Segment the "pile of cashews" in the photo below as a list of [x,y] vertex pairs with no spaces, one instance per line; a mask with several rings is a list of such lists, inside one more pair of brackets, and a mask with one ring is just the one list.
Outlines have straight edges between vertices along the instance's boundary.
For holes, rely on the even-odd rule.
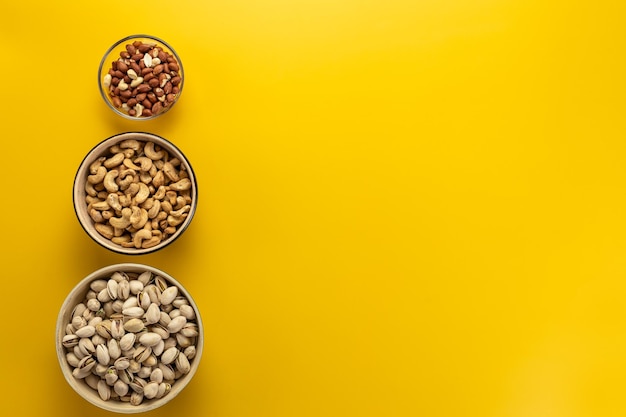
[[172,156],[163,148],[153,142],[127,139],[110,147],[105,155],[101,156],[90,164],[85,186],[87,210],[97,232],[110,241],[124,248],[150,249],[173,235],[189,214],[192,202],[191,191],[192,185],[186,167],[178,158]]

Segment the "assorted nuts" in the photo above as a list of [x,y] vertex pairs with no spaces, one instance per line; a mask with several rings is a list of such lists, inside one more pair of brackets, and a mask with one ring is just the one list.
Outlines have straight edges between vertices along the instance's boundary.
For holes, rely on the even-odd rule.
[[93,222],[98,233],[115,244],[125,248],[147,249],[155,246],[172,236],[189,215],[193,203],[191,195],[192,184],[186,167],[179,159],[170,155],[167,150],[152,142],[133,139],[126,139],[108,148],[107,152],[91,163],[85,185],[87,211]]
[[91,282],[84,300],[74,307],[62,339],[66,360],[71,367],[73,377],[82,380],[97,393],[102,400],[117,400],[139,405],[145,400],[162,398],[168,394],[177,380],[190,372],[196,349],[199,332],[196,313],[178,287],[167,282],[164,278],[149,271],[138,273],[116,271],[107,278],[97,279]]
[[153,42],[148,43],[137,40],[125,45],[125,49],[121,51],[117,60],[112,61],[109,70],[103,75],[102,84],[113,106],[124,113],[134,117],[151,117],[164,112],[177,100],[182,84],[182,73],[180,64],[174,56],[164,48]]

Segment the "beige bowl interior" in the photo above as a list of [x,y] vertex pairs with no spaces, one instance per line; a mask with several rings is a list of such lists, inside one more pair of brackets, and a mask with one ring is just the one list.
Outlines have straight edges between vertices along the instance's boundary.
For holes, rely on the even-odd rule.
[[[192,379],[198,368],[202,356],[204,332],[200,314],[196,304],[191,296],[183,286],[171,276],[156,268],[146,265],[131,263],[122,263],[104,267],[90,274],[75,286],[64,301],[58,316],[56,328],[56,351],[63,375],[69,384],[79,395],[92,404],[100,408],[113,412],[129,414],[149,411],[162,406],[175,398]],[[147,270],[166,279],[169,283],[178,287],[181,294],[185,296],[196,313],[196,321],[198,325],[199,334],[196,347],[196,356],[190,361],[191,369],[189,373],[183,376],[174,383],[170,392],[160,399],[146,400],[137,406],[116,400],[103,401],[95,390],[90,387],[82,380],[75,379],[72,374],[72,368],[67,362],[65,349],[61,342],[65,332],[65,327],[69,323],[74,307],[83,300],[89,289],[89,285],[93,280],[110,276],[114,271],[135,272],[143,272]]]
[[[186,230],[195,214],[198,194],[196,177],[189,162],[183,153],[172,143],[166,139],[153,134],[142,132],[126,132],[107,138],[94,147],[86,156],[79,167],[74,181],[73,196],[74,207],[78,220],[83,228],[91,238],[104,247],[115,252],[130,255],[140,255],[149,253],[159,250],[173,242]],[[112,242],[97,232],[87,209],[85,185],[89,174],[89,166],[112,146],[128,139],[134,139],[142,141],[151,141],[167,150],[171,156],[178,158],[187,170],[192,185],[191,192],[192,201],[190,210],[187,218],[177,229],[175,233],[168,238],[152,248],[125,248]]]

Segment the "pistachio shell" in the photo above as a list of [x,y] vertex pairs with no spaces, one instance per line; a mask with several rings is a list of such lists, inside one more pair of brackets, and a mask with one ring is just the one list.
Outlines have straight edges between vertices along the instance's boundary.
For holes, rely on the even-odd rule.
[[116,339],[109,339],[108,343],[107,344],[108,350],[110,357],[110,359],[114,360],[118,359],[121,355],[121,349],[119,343]]
[[95,327],[88,325],[86,325],[76,330],[75,335],[81,338],[88,337],[94,336],[95,332]]
[[100,380],[100,379],[97,375],[93,374],[90,374],[84,378],[84,380],[88,386],[95,390],[97,390],[97,385]]
[[96,353],[97,357],[99,363],[103,365],[108,365],[110,358],[110,356],[107,347],[104,345],[98,345],[96,349]]
[[122,311],[123,315],[128,317],[135,318],[139,318],[143,316],[144,314],[144,309],[140,307],[129,307],[131,308],[127,308]]
[[98,393],[101,399],[105,401],[109,400],[111,396],[111,390],[104,380],[100,380],[98,383],[97,387]]
[[73,367],[77,367],[80,361],[80,359],[72,352],[70,352],[66,354],[66,359],[69,365],[70,365]]
[[130,286],[130,293],[134,295],[135,295],[142,291],[144,287],[144,285],[141,281],[137,280],[133,280],[129,282]]
[[125,357],[119,357],[114,363],[114,365],[115,369],[120,370],[124,370],[130,367],[130,362],[129,358]]
[[168,331],[171,333],[175,333],[181,330],[184,325],[185,325],[187,321],[185,317],[183,316],[180,316],[173,318],[167,326]]
[[155,368],[157,369],[152,370],[149,377],[151,382],[156,382],[160,384],[163,380],[163,371],[159,368]]
[[191,306],[189,305],[183,305],[179,307],[179,308],[181,315],[182,315],[188,319],[186,320],[192,320],[196,318],[195,312]]
[[145,385],[145,386],[143,390],[144,397],[147,399],[151,399],[155,398],[158,392],[158,383],[154,382],[150,382]]
[[139,342],[145,346],[151,347],[156,345],[157,344],[162,340],[159,334],[150,332],[146,332],[139,337]]
[[136,337],[134,333],[127,333],[121,338],[119,342],[119,346],[121,350],[126,351],[130,350],[133,346],[135,342]]
[[174,362],[179,354],[179,350],[174,346],[173,346],[164,351],[162,355],[161,356],[161,363],[165,365],[168,365]]
[[102,279],[99,279],[92,281],[90,285],[91,290],[92,290],[97,293],[106,288],[107,284],[107,280]]
[[96,299],[97,297],[97,300],[101,302],[101,303],[105,303],[111,301],[112,299],[109,292],[107,288],[106,288],[98,292]]
[[142,331],[145,327],[143,322],[141,319],[137,318],[133,318],[124,323],[124,329],[128,332],[136,333]]
[[179,354],[176,359],[176,369],[180,370],[182,373],[186,374],[190,372],[190,364],[188,358],[183,354]]
[[128,299],[130,296],[130,282],[126,280],[124,280],[119,283],[118,288],[118,298],[124,300]]
[[141,404],[143,400],[143,395],[144,394],[133,391],[131,394],[130,399],[130,404],[137,406]]
[[158,305],[152,302],[146,311],[145,318],[147,324],[154,324],[159,322],[161,316],[160,315],[160,310]]
[[110,279],[107,283],[107,291],[109,295],[109,297],[113,300],[117,299],[118,295],[118,283],[115,279]]
[[108,385],[113,385],[119,378],[119,376],[117,371],[114,367],[110,367],[107,371],[104,378]]
[[80,340],[80,339],[77,335],[73,334],[68,334],[63,337],[62,341],[62,345],[67,348],[71,348],[78,345]]
[[128,384],[124,383],[124,382],[118,379],[115,383],[114,386],[114,391],[120,396],[124,396],[128,393],[129,389],[129,388]]

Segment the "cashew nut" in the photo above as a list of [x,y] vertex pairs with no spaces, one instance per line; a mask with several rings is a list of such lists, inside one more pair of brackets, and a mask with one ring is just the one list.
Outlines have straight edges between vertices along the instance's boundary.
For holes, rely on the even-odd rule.
[[147,239],[151,239],[152,237],[152,232],[148,230],[144,229],[141,229],[134,234],[133,240],[134,246],[138,249],[142,247],[142,241]]
[[172,164],[168,161],[169,162],[165,162],[162,170],[165,175],[166,176],[171,180],[169,181],[176,182],[180,180],[180,179],[176,170]]
[[123,208],[121,211],[121,216],[118,218],[112,216],[109,220],[110,225],[118,229],[124,229],[128,227],[131,223],[130,218],[132,214],[132,210],[129,208]]
[[120,148],[125,149],[131,149],[135,151],[135,152],[141,149],[142,144],[138,141],[133,139],[126,139],[119,144]]
[[177,193],[174,191],[170,190],[166,192],[166,198],[173,207],[176,203],[177,197]]
[[176,203],[173,207],[174,210],[178,210],[182,208],[186,205],[187,205],[186,199],[182,196],[181,197],[180,195],[176,197]]
[[145,183],[141,182],[140,184],[139,182],[139,190],[135,196],[135,201],[138,205],[139,204],[143,203],[149,196],[150,195],[150,191],[148,187]]
[[132,213],[130,217],[131,226],[137,229],[144,227],[148,220],[148,212],[144,209],[140,208],[136,206],[132,206]]
[[101,211],[110,209],[110,207],[107,201],[98,201],[90,204],[90,208]]
[[154,202],[151,208],[149,209],[148,210],[148,217],[151,219],[153,219],[157,216],[161,209],[161,201],[159,200],[154,200]]
[[158,170],[152,179],[152,183],[155,187],[159,188],[165,184],[165,176],[162,170]]
[[106,157],[100,157],[93,162],[90,165],[89,171],[92,175],[97,173],[98,170],[102,164],[103,161],[106,160]]
[[[129,158],[127,158],[123,160],[123,164],[128,168],[132,169],[136,171],[140,171],[141,169],[141,167],[134,164],[132,160]],[[143,170],[146,171],[148,170]]]
[[100,223],[96,223],[95,226],[96,231],[106,238],[108,239],[112,239],[114,235],[113,227],[107,224]]
[[157,200],[161,200],[166,196],[166,192],[167,190],[165,186],[161,185],[162,186],[158,186],[158,188],[156,192],[153,197]]
[[184,178],[179,181],[171,184],[169,185],[169,189],[178,191],[187,190],[191,188],[191,182],[189,178]]
[[159,236],[152,236],[152,237],[142,242],[141,247],[145,249],[155,246],[160,243],[161,239]]
[[153,160],[157,160],[162,159],[165,155],[166,152],[162,149],[158,151],[155,150],[155,145],[154,143],[149,141],[145,145],[143,150],[146,156],[149,158]]
[[130,235],[126,234],[119,236],[115,236],[111,239],[113,243],[119,244],[126,243],[131,241],[131,239]]
[[144,171],[140,172],[139,177],[140,181],[145,184],[148,184],[152,182],[152,178],[148,172],[142,172]]
[[189,205],[185,205],[185,206],[178,210],[173,210],[169,212],[169,215],[173,217],[178,218],[182,216],[184,214],[190,211],[190,207]]
[[99,166],[94,174],[90,175],[87,179],[89,183],[94,184],[100,183],[104,178],[107,172],[107,169],[103,166]]
[[88,212],[90,216],[95,223],[99,223],[103,221],[103,218],[101,212],[97,210],[92,208]]
[[107,168],[110,169],[115,167],[121,164],[124,159],[124,154],[120,152],[114,155],[108,159],[104,161],[103,165]]
[[123,207],[122,206],[119,200],[119,195],[116,193],[110,193],[108,196],[106,201],[108,202],[109,206],[115,210],[116,211],[121,211]]
[[88,181],[85,184],[85,190],[88,195],[93,197],[97,195],[97,192],[94,187],[93,184]]
[[184,222],[187,216],[187,212],[177,217],[170,215],[167,217],[167,221],[168,225],[173,226],[177,226]]
[[142,156],[137,158],[132,162],[137,163],[141,165],[140,169],[145,172],[149,172],[153,166],[152,160],[146,156]]
[[119,187],[115,180],[119,174],[119,171],[114,169],[115,170],[108,171],[105,176],[103,180],[104,187],[105,187],[108,192],[109,193],[113,193],[118,191]]

